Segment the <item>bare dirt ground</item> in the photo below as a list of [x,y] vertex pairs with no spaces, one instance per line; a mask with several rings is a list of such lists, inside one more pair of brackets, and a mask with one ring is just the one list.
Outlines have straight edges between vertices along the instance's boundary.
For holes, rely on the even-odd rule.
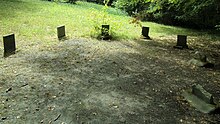
[[[88,39],[76,39],[64,41],[47,47],[32,47],[28,49],[21,50],[17,53],[7,58],[0,58],[0,118],[0,123],[5,124],[83,124],[148,124],[152,123],[159,124],[211,124],[220,123],[220,114],[203,114],[188,104],[181,95],[183,91],[189,88],[194,84],[200,84],[208,91],[214,95],[216,102],[219,102],[220,94],[220,69],[218,68],[220,57],[220,46],[219,41],[214,44],[208,43],[209,44],[197,43],[194,37],[189,39],[190,45],[194,50],[184,50],[174,49],[175,41],[175,37],[169,37],[165,38],[161,37],[161,39],[131,41],[96,41]],[[202,51],[208,54],[211,59],[217,66],[213,69],[201,68],[189,65],[188,61],[192,58],[196,50]]]

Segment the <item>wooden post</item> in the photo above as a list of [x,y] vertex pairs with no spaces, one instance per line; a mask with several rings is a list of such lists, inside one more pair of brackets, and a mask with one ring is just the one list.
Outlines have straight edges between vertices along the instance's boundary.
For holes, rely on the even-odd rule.
[[101,35],[104,36],[108,36],[109,34],[109,30],[110,26],[108,25],[102,25],[101,31]]
[[145,39],[150,39],[149,34],[149,27],[142,27],[142,35],[144,38]]
[[187,36],[185,35],[177,35],[177,45],[173,47],[176,48],[183,49],[184,48],[188,49],[187,40]]
[[108,25],[102,25],[101,32],[101,36],[103,40],[107,40],[111,39],[111,37],[109,33],[110,26]]
[[15,40],[15,35],[14,34],[10,34],[10,35],[3,36],[4,51],[4,57],[7,57],[13,54],[15,54],[16,49]]
[[59,40],[66,36],[65,31],[65,26],[60,26],[58,27],[57,28],[57,35]]

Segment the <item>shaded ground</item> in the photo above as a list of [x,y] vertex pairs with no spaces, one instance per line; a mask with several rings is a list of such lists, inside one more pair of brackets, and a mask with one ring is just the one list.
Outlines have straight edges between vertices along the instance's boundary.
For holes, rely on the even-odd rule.
[[198,123],[204,124],[209,123],[217,123],[220,119],[220,115],[214,115],[204,114],[199,112],[188,104],[181,96],[182,91],[191,87],[194,83],[201,84],[208,91],[213,94],[218,103],[220,95],[220,71],[218,68],[212,69],[199,68],[188,64],[188,61],[193,57],[193,53],[198,49],[210,54],[212,61],[218,64],[219,56],[219,41],[211,47],[212,43],[207,49],[194,41],[194,37],[188,40],[195,44],[191,45],[195,50],[178,50],[172,48],[175,43],[174,37],[166,38],[161,37],[161,39],[155,39],[151,41],[140,40],[138,41],[115,41],[109,42],[84,39],[78,39],[61,42],[49,47],[41,48],[34,47],[30,50],[22,50],[14,55],[4,59],[0,59],[0,95],[1,99],[0,104],[0,123],[9,124],[14,123],[18,124],[29,123],[36,124],[40,123],[67,124],[118,124],[125,123],[129,124],[160,123],[168,124],[189,123],[189,124]]

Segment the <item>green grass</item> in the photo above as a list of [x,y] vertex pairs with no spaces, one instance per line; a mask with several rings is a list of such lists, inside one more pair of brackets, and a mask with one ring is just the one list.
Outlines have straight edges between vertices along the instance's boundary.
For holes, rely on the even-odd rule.
[[[48,44],[52,41],[57,41],[56,31],[56,27],[65,24],[68,38],[73,38],[84,37],[88,38],[97,36],[99,32],[93,28],[103,24],[103,16],[105,15],[106,23],[110,24],[111,30],[114,36],[118,40],[124,40],[139,39],[141,32],[141,27],[135,27],[134,24],[129,24],[131,18],[126,13],[116,9],[110,8],[107,9],[107,15],[103,11],[103,6],[91,3],[83,2],[77,2],[77,4],[71,4],[55,2],[51,2],[39,0],[1,0],[0,23],[0,37],[11,33],[15,33],[17,41],[21,42],[22,46],[29,45],[33,46],[40,43],[44,43]],[[194,35],[203,34],[193,30],[175,27],[162,25],[154,23],[148,22],[143,22],[142,25],[150,27],[150,35],[153,37],[181,34]]]
[[[94,28],[94,26],[102,22],[102,17],[103,13],[99,12],[102,10],[102,6],[90,3],[79,2],[75,5],[57,3],[53,2],[53,3],[45,1],[27,0],[22,0],[14,2],[4,0],[1,2],[2,10],[4,10],[0,12],[1,19],[0,20],[1,28],[0,32],[1,36],[5,34],[11,33],[15,33],[21,40],[27,39],[30,41],[37,40],[37,39],[41,41],[56,40],[56,27],[60,25],[66,25],[67,31],[67,35],[70,37],[87,37],[91,36],[91,32]],[[107,19],[111,20],[111,24],[115,24],[118,26],[124,27],[123,30],[127,28],[133,29],[133,25],[128,25],[128,18],[125,13],[111,8],[107,10],[110,13]],[[111,26],[114,27],[114,25]]]

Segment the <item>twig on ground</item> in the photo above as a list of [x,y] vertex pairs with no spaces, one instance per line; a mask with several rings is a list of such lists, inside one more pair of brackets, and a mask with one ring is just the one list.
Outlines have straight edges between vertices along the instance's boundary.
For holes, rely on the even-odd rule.
[[61,114],[60,114],[53,120],[56,121],[61,117]]
[[24,84],[20,87],[24,87],[28,85],[28,83]]
[[12,90],[12,88],[8,88],[6,91],[6,93],[7,93]]

